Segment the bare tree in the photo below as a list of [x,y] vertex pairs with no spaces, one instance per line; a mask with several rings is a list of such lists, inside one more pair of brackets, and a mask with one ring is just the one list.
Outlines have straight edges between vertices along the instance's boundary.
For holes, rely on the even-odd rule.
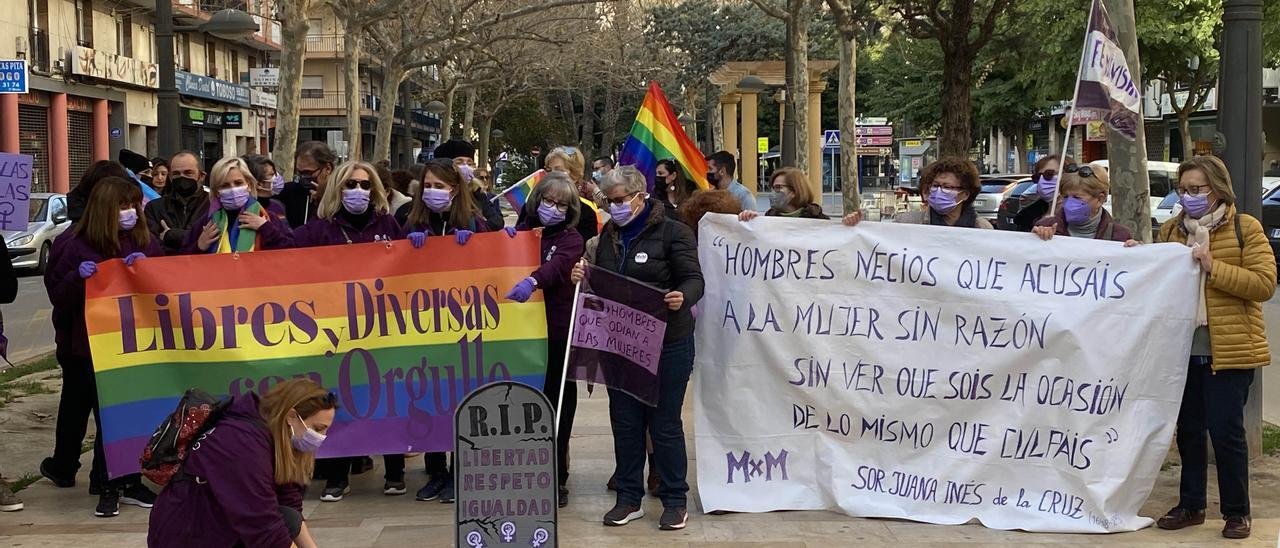
[[866,8],[866,0],[826,0],[835,22],[840,39],[840,56],[838,102],[839,110],[839,123],[841,131],[841,173],[843,201],[843,213],[848,214],[861,209],[861,200],[858,168],[856,124],[856,97],[857,41],[859,36],[858,11]]
[[[360,159],[364,157],[362,153],[362,133],[361,114],[363,105],[360,82],[360,64],[362,53],[362,44],[366,27],[388,16],[411,0],[325,0],[325,4],[343,25],[343,56],[344,90],[346,110],[346,139],[348,143],[348,156],[352,159]],[[381,107],[390,108],[394,107],[383,103]]]
[[278,93],[277,122],[275,141],[271,157],[281,173],[292,175],[299,130],[301,91],[304,59],[309,29],[308,16],[323,0],[275,0],[276,13],[281,25],[280,77]]
[[[782,20],[788,26],[787,56],[791,61],[788,66],[786,100],[790,103],[795,114],[796,140],[795,161],[797,166],[807,170],[809,153],[820,154],[822,151],[809,151],[808,134],[808,114],[809,80],[808,59],[809,29],[812,12],[811,0],[780,0],[784,5],[779,7],[774,0],[750,0],[753,4],[772,17]],[[821,174],[809,174],[810,178],[819,178]]]

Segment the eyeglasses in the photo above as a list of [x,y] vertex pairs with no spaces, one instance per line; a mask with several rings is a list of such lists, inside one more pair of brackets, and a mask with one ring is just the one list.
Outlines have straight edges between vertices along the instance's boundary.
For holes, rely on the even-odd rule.
[[608,202],[612,204],[622,204],[631,201],[641,192],[639,191],[614,199],[608,199]]
[[783,185],[777,185],[771,187],[774,192],[782,192],[791,193],[792,191],[791,187]]
[[358,187],[364,190],[371,190],[372,185],[370,180],[349,179],[343,183],[346,189],[355,189]]
[[949,186],[935,183],[931,188],[936,188],[949,191],[958,192],[966,190],[967,189],[963,186],[958,185],[954,186]]
[[1212,187],[1209,185],[1197,185],[1193,186],[1180,187],[1177,192],[1181,195],[1193,194],[1197,195],[1201,194],[1205,194],[1211,191]]
[[1070,164],[1065,168],[1065,173],[1078,173],[1080,177],[1089,178],[1094,176],[1094,172],[1092,168],[1088,166],[1081,166],[1077,164]]
[[1053,179],[1057,174],[1057,170],[1046,170],[1040,173],[1043,179]]
[[553,207],[561,211],[565,211],[569,208],[569,204],[557,202],[553,200],[549,199],[542,199],[541,204],[547,207]]

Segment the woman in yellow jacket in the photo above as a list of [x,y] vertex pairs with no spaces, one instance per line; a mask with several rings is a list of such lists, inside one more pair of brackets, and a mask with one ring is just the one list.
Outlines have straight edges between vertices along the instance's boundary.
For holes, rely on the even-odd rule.
[[1196,157],[1179,165],[1178,182],[1183,212],[1161,226],[1159,241],[1180,243],[1191,247],[1193,260],[1200,266],[1202,286],[1186,384],[1177,423],[1177,443],[1182,460],[1180,499],[1177,505],[1158,521],[1159,528],[1175,530],[1205,522],[1207,470],[1207,431],[1216,455],[1221,510],[1226,522],[1222,535],[1227,538],[1248,538],[1251,527],[1248,487],[1248,452],[1242,413],[1256,369],[1271,362],[1261,304],[1274,296],[1277,279],[1275,257],[1258,219],[1237,212],[1229,173],[1218,157]]

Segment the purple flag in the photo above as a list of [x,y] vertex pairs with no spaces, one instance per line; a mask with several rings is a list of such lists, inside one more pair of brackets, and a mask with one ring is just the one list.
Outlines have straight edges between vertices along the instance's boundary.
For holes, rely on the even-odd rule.
[[1105,8],[1100,0],[1093,0],[1079,75],[1078,89],[1072,116],[1072,124],[1081,125],[1094,120],[1102,120],[1113,130],[1132,140],[1136,138],[1137,127],[1141,122],[1141,98],[1140,91],[1129,68],[1124,52],[1119,45],[1116,33]]
[[578,299],[570,343],[570,353],[567,379],[605,385],[624,392],[651,406],[657,406],[659,394],[658,368],[666,327],[667,309],[664,299],[666,292],[633,279],[590,265],[588,275],[582,284]]

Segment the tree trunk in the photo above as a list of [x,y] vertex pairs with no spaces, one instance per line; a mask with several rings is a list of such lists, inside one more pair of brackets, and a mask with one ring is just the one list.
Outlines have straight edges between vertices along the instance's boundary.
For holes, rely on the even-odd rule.
[[1182,162],[1194,156],[1194,142],[1190,133],[1190,109],[1185,107],[1182,110],[1177,112],[1178,125],[1182,144]]
[[[971,123],[971,102],[973,54],[961,46],[944,46],[944,54],[942,104],[943,115],[941,124],[940,155],[967,158],[972,140]],[[1000,157],[997,162],[1003,172],[1007,161],[1006,157]]]
[[346,114],[346,129],[345,138],[347,142],[347,158],[351,160],[363,159],[361,151],[362,146],[361,113],[362,109],[359,71],[360,37],[364,27],[356,21],[348,21],[344,38],[343,65]]
[[[794,62],[792,68],[792,87],[787,90],[787,99],[793,103],[795,116],[796,151],[795,158],[796,166],[804,170],[808,170],[810,153],[821,154],[821,149],[811,152],[808,133],[808,99],[809,95],[808,52],[809,19],[806,0],[788,0],[788,4],[799,4],[799,8],[791,8],[793,30],[792,39],[788,46],[792,51]],[[808,174],[810,178],[819,177],[822,174]]]
[[[391,158],[391,140],[394,123],[394,106],[399,100],[399,86],[406,74],[403,65],[389,64],[382,68],[381,87],[379,95],[379,100],[383,108],[376,113],[377,123],[375,133],[374,153],[373,157],[374,161],[378,161]],[[412,113],[406,109],[404,113],[406,126],[412,127]]]
[[718,151],[723,150],[723,119],[718,90],[710,88],[707,91],[708,99],[706,103],[708,132],[704,152],[708,156]]
[[[1112,214],[1116,221],[1131,228],[1135,239],[1148,243],[1152,241],[1150,193],[1150,183],[1147,170],[1144,126],[1139,119],[1135,139],[1130,141],[1116,132],[1108,131],[1108,156],[1110,165],[1111,189],[1113,199]],[[1110,15],[1117,34],[1119,45],[1125,52],[1131,75],[1142,75],[1139,57],[1133,0],[1104,0],[1104,4]]]
[[285,0],[277,4],[282,15],[281,22],[280,79],[277,97],[277,125],[272,157],[279,173],[291,178],[294,168],[294,155],[298,145],[300,98],[303,74],[303,62],[309,28],[308,20],[305,16],[310,3],[299,0]]
[[456,91],[457,86],[456,83],[451,83],[447,89],[445,105],[447,110],[441,115],[441,138],[442,142],[452,140],[452,130]]
[[472,140],[474,118],[477,95],[477,91],[475,87],[469,87],[466,91],[465,111],[464,112],[462,133],[461,138],[468,141]]
[[493,117],[484,113],[481,117],[482,121],[481,131],[479,137],[479,152],[478,165],[482,168],[489,169],[491,164],[490,159],[490,148],[493,119]]
[[619,92],[615,88],[611,77],[607,81],[607,91],[603,115],[604,117],[603,133],[601,141],[601,145],[600,154],[615,157],[615,149],[618,115]]
[[579,134],[579,120],[577,114],[572,90],[561,90],[562,111],[565,120],[571,134],[569,141],[575,140]]
[[583,91],[582,137],[581,145],[585,155],[589,158],[595,157],[595,124],[596,120],[594,86],[589,83]]
[[856,93],[857,45],[856,38],[852,36],[842,36],[840,46],[839,86],[838,95],[839,118],[841,133],[841,171],[843,203],[843,213],[847,215],[861,209],[860,187],[856,146]]

